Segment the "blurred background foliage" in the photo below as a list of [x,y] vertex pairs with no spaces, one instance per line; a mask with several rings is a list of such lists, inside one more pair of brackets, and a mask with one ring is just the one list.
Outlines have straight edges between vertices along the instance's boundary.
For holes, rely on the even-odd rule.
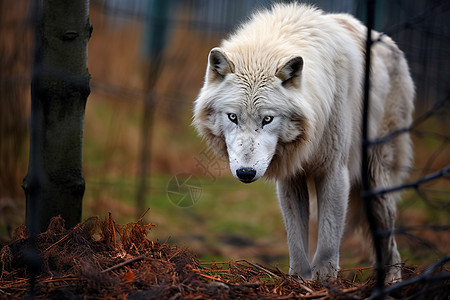
[[[260,181],[249,185],[240,184],[230,174],[227,163],[213,156],[191,126],[193,101],[202,85],[208,53],[255,9],[268,6],[274,1],[227,0],[165,0],[91,0],[90,16],[94,29],[89,45],[89,71],[92,75],[91,90],[86,109],[84,141],[84,172],[86,187],[83,205],[83,218],[93,215],[106,216],[110,211],[119,224],[134,221],[150,207],[143,221],[157,224],[148,237],[191,248],[203,261],[239,259],[247,259],[288,270],[287,247],[283,222],[279,210],[273,183]],[[412,131],[415,149],[415,166],[410,180],[414,181],[449,164],[450,41],[448,1],[386,1],[376,1],[376,28],[390,35],[406,54],[417,89],[416,118],[435,107],[432,113]],[[28,128],[30,100],[30,81],[32,44],[29,0],[12,1],[0,0],[0,240],[8,240],[12,230],[24,220],[24,194],[20,186],[28,165]],[[447,175],[414,190],[407,191],[399,204],[398,231],[397,239],[403,259],[409,264],[426,265],[450,251],[449,222],[450,192]],[[361,235],[348,232],[342,250],[342,267],[353,267],[369,264],[368,245],[362,245]],[[353,0],[337,1],[308,1],[329,12],[347,12],[364,19],[365,1]],[[315,223],[315,217],[312,213],[312,229]],[[312,233],[310,238],[313,242],[317,235]]]

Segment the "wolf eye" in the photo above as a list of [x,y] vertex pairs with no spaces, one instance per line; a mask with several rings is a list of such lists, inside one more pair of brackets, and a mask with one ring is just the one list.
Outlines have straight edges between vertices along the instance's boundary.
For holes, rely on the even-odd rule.
[[228,116],[229,120],[236,124],[238,124],[237,115],[233,113],[228,113]]
[[274,117],[272,116],[267,116],[265,117],[264,118],[262,124],[263,126],[272,122]]

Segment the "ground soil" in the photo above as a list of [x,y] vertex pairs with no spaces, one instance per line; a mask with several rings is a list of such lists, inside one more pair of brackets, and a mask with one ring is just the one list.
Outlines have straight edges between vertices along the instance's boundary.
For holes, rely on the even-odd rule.
[[[0,298],[23,298],[27,296],[33,296],[40,299],[102,299],[106,298],[133,299],[233,299],[237,298],[280,299],[362,299],[370,297],[374,290],[375,282],[371,277],[363,282],[347,279],[340,274],[337,280],[324,284],[287,275],[279,270],[242,260],[238,261],[201,263],[189,250],[154,241],[148,240],[147,235],[153,224],[142,225],[138,222],[118,226],[110,216],[104,220],[94,217],[89,218],[72,229],[65,229],[63,219],[59,217],[53,218],[47,230],[33,239],[29,237],[23,225],[16,229],[13,240],[1,246],[0,257]],[[413,266],[405,266],[403,283],[387,287],[387,295],[394,298],[413,299],[418,296],[425,296],[425,299],[447,299],[450,293],[449,272],[442,266],[427,274]]]

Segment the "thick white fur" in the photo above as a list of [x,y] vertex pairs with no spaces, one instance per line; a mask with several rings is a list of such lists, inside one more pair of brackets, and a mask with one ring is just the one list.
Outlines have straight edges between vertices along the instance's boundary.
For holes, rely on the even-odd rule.
[[[229,159],[231,172],[238,178],[236,170],[248,167],[256,171],[255,180],[264,175],[277,181],[278,198],[286,226],[290,259],[290,273],[299,275],[307,279],[313,278],[324,280],[335,277],[339,266],[339,250],[347,213],[350,220],[355,220],[362,215],[360,166],[362,87],[366,28],[352,16],[345,14],[327,14],[313,7],[295,4],[277,4],[270,10],[258,12],[218,47],[211,51],[204,85],[195,103],[193,124],[211,147],[220,155]],[[389,37],[373,32],[373,37],[381,39],[372,47],[370,110],[370,135],[373,139],[410,125],[413,108],[414,88],[403,54]],[[411,141],[407,133],[370,149],[370,174],[373,187],[382,187],[401,183],[408,174],[412,159]],[[315,182],[318,202],[318,241],[316,251],[311,263],[308,258],[308,226],[309,210],[308,181]],[[393,230],[396,216],[396,195],[389,194],[373,201],[379,227],[389,231]],[[385,265],[392,265],[402,263],[392,234],[384,240]],[[400,268],[393,266],[388,269],[387,281],[401,277]],[[268,116],[274,119],[263,126],[263,119]],[[361,224],[367,228],[363,218]]]

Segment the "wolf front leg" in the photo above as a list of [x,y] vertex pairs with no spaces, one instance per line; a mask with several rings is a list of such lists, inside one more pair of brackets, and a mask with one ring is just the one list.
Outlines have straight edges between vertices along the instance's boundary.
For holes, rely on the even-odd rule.
[[289,274],[293,275],[296,274],[305,279],[311,279],[312,275],[308,257],[308,233],[309,211],[309,201],[306,177],[298,175],[286,180],[281,180],[277,182],[277,190],[280,207],[284,219],[287,235],[287,239],[289,251],[290,265]]
[[317,248],[312,263],[312,267],[313,279],[324,281],[331,280],[337,277],[337,273],[339,266],[339,253],[341,240],[344,230],[349,194],[349,176],[347,167],[340,167],[316,180],[316,184],[318,207],[318,237]]

